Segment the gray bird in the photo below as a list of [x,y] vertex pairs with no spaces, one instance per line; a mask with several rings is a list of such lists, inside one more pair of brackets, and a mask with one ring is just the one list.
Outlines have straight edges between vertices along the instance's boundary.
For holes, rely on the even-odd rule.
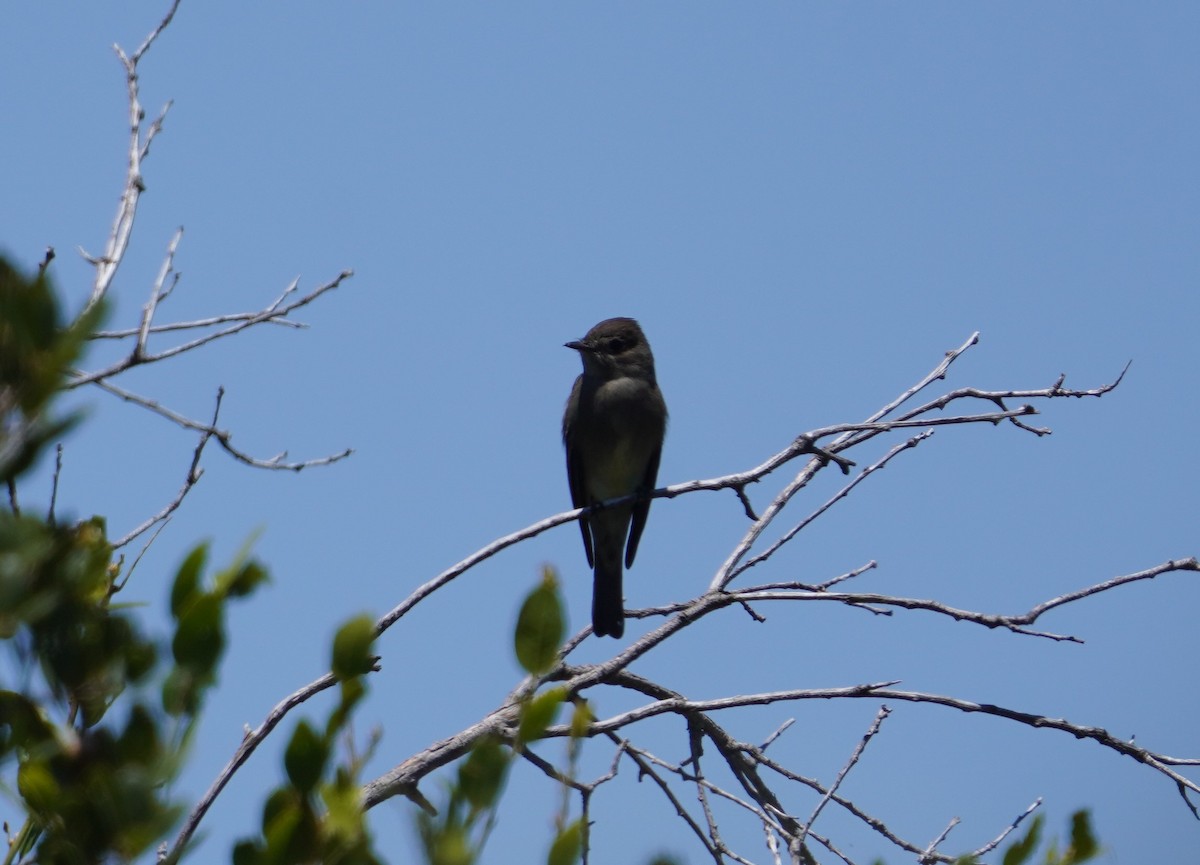
[[[576,509],[634,493],[648,493],[655,488],[668,413],[656,380],[652,351],[638,323],[630,318],[612,318],[595,325],[583,339],[564,344],[580,354],[584,372],[575,380],[563,417],[563,435],[572,503]],[[624,631],[622,568],[632,566],[649,511],[650,499],[641,500],[601,510],[579,520],[588,565],[594,568],[592,620],[595,635],[621,637]]]

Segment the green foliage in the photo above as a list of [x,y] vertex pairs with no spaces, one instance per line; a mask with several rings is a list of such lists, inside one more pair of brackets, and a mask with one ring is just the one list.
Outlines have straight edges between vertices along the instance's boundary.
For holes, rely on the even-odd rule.
[[553,569],[547,566],[543,570],[542,583],[528,595],[520,610],[514,642],[517,659],[523,668],[532,675],[541,675],[549,671],[555,662],[565,634],[565,619],[556,577]]
[[[179,770],[196,712],[214,679],[223,643],[210,644],[191,616],[181,616],[172,644],[189,646],[194,682],[186,705],[168,713],[140,695],[154,677],[159,648],[126,612],[110,606],[118,572],[99,518],[64,528],[0,511],[0,617],[3,641],[18,667],[25,670],[22,690],[0,690],[0,762],[17,761],[17,789],[28,816],[14,859],[35,851],[38,863],[89,863],[136,858],[165,836],[181,809],[162,792]],[[225,600],[197,591],[196,599],[206,599],[205,623],[219,625]],[[195,552],[181,568],[176,582],[189,579]],[[178,666],[165,678],[164,693],[178,676]]]
[[331,670],[339,680],[351,680],[370,671],[375,663],[375,657],[371,652],[376,633],[374,620],[364,615],[350,620],[341,627],[335,637],[333,644]]
[[0,480],[10,482],[29,466],[45,444],[60,435],[76,421],[77,416],[53,421],[45,410],[61,386],[64,374],[79,354],[86,338],[98,325],[102,315],[102,306],[96,305],[68,325],[63,318],[47,273],[40,272],[30,278],[24,275],[0,256],[0,420]]
[[306,795],[311,793],[322,776],[330,753],[329,742],[312,728],[307,721],[301,721],[297,726],[285,751],[284,760],[285,769],[290,782],[297,792]]
[[115,697],[129,684],[143,680],[155,661],[155,645],[138,634],[132,619],[109,612],[108,604],[114,574],[103,521],[97,518],[69,527],[52,526],[40,520],[0,511],[0,635],[23,663],[36,662],[52,696],[82,712],[84,727],[98,723]]
[[215,683],[217,666],[226,644],[225,623],[225,607],[230,597],[243,597],[268,580],[266,571],[260,564],[247,558],[244,550],[233,564],[215,574],[208,589],[204,584],[203,571],[208,561],[208,545],[203,543],[191,551],[179,569],[172,586],[170,605],[176,628],[171,644],[174,665],[162,686],[162,707],[172,716],[192,715],[198,712],[204,691]]
[[[218,576],[219,592],[201,589],[206,550],[199,548],[187,557],[176,576],[170,603],[177,622],[170,643],[176,664],[164,678],[157,663],[164,646],[144,633],[128,611],[112,604],[121,574],[100,517],[65,526],[18,513],[13,495],[10,508],[0,510],[0,645],[9,655],[17,686],[0,688],[0,768],[15,765],[16,791],[27,817],[11,842],[6,862],[19,862],[31,856],[42,865],[72,865],[133,860],[164,838],[182,809],[164,792],[178,773],[206,689],[212,684],[224,644],[222,625],[226,597],[251,593],[266,574],[257,563],[241,562]],[[0,477],[11,490],[48,443],[74,421],[51,419],[51,404],[85,338],[99,323],[100,309],[94,307],[68,325],[63,319],[46,276],[25,277],[0,258]],[[147,699],[147,691],[157,685],[170,700]]]
[[524,704],[520,716],[517,740],[521,746],[542,737],[546,729],[554,723],[567,696],[566,688],[555,687],[538,694]]
[[552,844],[547,860],[548,865],[571,865],[579,861],[581,855],[585,829],[582,819],[577,819],[559,831]]
[[362,807],[359,773],[370,752],[360,757],[351,752],[347,760],[330,771],[329,767],[339,735],[347,734],[352,711],[367,691],[362,677],[373,668],[374,623],[369,617],[361,616],[347,621],[336,634],[331,648],[331,668],[339,680],[340,698],[320,732],[307,720],[298,721],[284,754],[284,765],[287,781],[271,793],[264,806],[259,837],[240,840],[233,849],[234,865],[292,865],[317,861],[326,865],[379,865]]
[[[564,687],[552,687],[539,692],[535,688],[520,699],[516,731],[510,742],[495,735],[482,736],[459,766],[455,778],[447,786],[447,803],[440,812],[424,811],[417,814],[418,830],[428,865],[472,865],[478,860],[495,816],[507,776],[519,752],[544,737],[570,696]],[[548,674],[557,662],[565,632],[565,618],[555,570],[545,567],[540,582],[523,601],[514,634],[513,648],[519,663],[534,678]],[[570,786],[564,781],[564,794],[547,858],[548,865],[570,865],[580,859],[586,837],[586,826],[582,820],[568,821]],[[583,701],[576,701],[564,780],[573,777],[579,751],[579,740],[585,735],[591,715]]]

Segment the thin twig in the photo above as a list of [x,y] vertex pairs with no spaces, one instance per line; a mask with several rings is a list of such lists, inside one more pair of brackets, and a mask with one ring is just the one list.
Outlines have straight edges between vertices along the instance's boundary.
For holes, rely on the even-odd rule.
[[[225,451],[240,462],[258,468],[295,471],[317,466],[328,465],[349,457],[354,449],[347,449],[339,453],[299,462],[289,462],[285,460],[288,453],[284,452],[267,459],[256,458],[234,447],[231,443],[232,434],[228,431],[196,421],[169,409],[152,399],[135,394],[107,381],[100,380],[93,382],[99,387],[126,401],[146,408],[186,429],[210,434]],[[224,389],[219,388],[218,393],[223,395]]]
[[890,414],[918,393],[936,381],[943,380],[950,366],[962,355],[968,350],[979,343],[980,332],[976,331],[968,337],[966,341],[956,349],[947,351],[943,360],[929,373],[921,380],[880,409],[867,420],[872,422],[880,420]]
[[977,859],[997,848],[1009,835],[1019,827],[1022,822],[1036,811],[1041,806],[1043,799],[1039,797],[1019,815],[997,836],[970,854],[973,858]]
[[47,246],[43,258],[39,263],[38,268],[39,275],[44,274],[50,264],[56,256],[56,252],[52,246]]
[[840,771],[832,784],[818,802],[809,818],[804,824],[797,842],[799,846],[803,844],[812,826],[822,811],[839,788],[851,769],[856,765],[869,742],[877,735],[884,720],[890,715],[891,711],[886,705],[881,705],[871,725],[858,743],[846,763]]
[[55,468],[52,477],[51,495],[47,512],[47,523],[51,526],[56,525],[56,504],[60,478],[62,470],[64,446],[60,441],[56,446]]
[[790,529],[761,553],[748,559],[734,569],[730,576],[730,581],[745,571],[770,558],[775,552],[838,502],[844,499],[864,480],[887,465],[897,455],[914,448],[934,434],[934,430],[927,430],[895,446],[881,459],[864,469],[851,481],[815,510]]
[[[284,313],[279,313],[274,317],[263,319],[261,311],[229,314],[183,322],[178,322],[151,326],[147,331],[151,334],[155,334],[183,330],[204,328],[224,323],[254,319],[262,319],[262,323],[281,325],[296,329],[305,329],[309,326],[302,322],[295,321],[281,317]],[[98,331],[88,335],[88,339],[94,340],[107,339],[122,339],[140,335],[140,328],[128,328],[123,330],[105,331]],[[164,290],[163,297],[170,293]]]
[[172,501],[161,510],[112,545],[115,550],[121,548],[157,524],[165,522],[181,504],[183,500],[203,475],[203,470],[198,467],[204,447],[213,436],[219,414],[223,390],[218,390],[211,423],[208,428],[202,431],[198,442],[194,450],[184,483]]
[[952,818],[940,833],[932,840],[918,860],[923,865],[928,862],[936,861],[935,856],[937,849],[945,840],[953,829],[962,822],[958,816]]
[[669,785],[642,754],[639,750],[625,747],[624,754],[637,765],[640,778],[649,778],[659,789],[675,811],[703,846],[716,865],[723,865],[720,851],[704,830],[679,799]]
[[173,236],[151,291],[151,295],[144,308],[137,341],[133,351],[134,356],[139,363],[146,355],[146,345],[149,331],[155,311],[159,302],[162,298],[167,277],[172,272],[175,253],[184,231],[181,226]]
[[[136,366],[146,365],[168,359],[193,350],[216,340],[231,336],[260,323],[286,316],[339,286],[345,280],[353,276],[353,271],[345,270],[332,280],[319,286],[303,296],[285,305],[283,301],[296,290],[298,282],[294,280],[270,306],[247,318],[236,316],[224,318],[234,323],[219,330],[153,354],[140,353],[137,346],[129,354],[105,368],[89,372],[73,371],[73,378],[65,385],[65,389],[73,389],[88,384],[102,384],[106,380]],[[146,333],[152,332],[147,324]],[[141,333],[139,329],[139,343],[141,343]]]
[[146,553],[169,523],[171,519],[167,518],[160,522],[149,539],[143,545],[127,570],[126,570],[124,579],[118,584],[114,584],[114,593],[123,589],[126,584],[128,583],[141,560]]
[[91,307],[102,299],[109,288],[127,250],[135,221],[138,202],[145,185],[141,170],[142,160],[148,156],[151,141],[161,131],[163,120],[172,103],[166,104],[143,138],[141,129],[146,115],[140,103],[137,66],[141,59],[172,20],[181,0],[174,0],[172,6],[156,28],[149,34],[132,56],[127,56],[119,45],[112,46],[125,71],[127,85],[129,129],[128,162],[126,178],[117,212],[103,255],[98,258],[81,251],[85,258],[96,266],[96,274],[87,308]]

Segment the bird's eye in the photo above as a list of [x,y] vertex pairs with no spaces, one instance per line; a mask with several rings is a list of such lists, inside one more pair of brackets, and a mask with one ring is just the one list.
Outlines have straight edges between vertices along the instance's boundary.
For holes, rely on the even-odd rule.
[[622,352],[628,347],[625,339],[621,337],[613,337],[608,340],[608,349],[610,353],[615,354]]

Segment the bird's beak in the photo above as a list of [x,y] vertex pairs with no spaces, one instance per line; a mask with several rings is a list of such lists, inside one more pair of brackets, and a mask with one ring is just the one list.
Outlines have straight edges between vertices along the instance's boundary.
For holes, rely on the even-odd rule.
[[580,352],[586,352],[591,350],[587,344],[579,340],[566,342],[563,346]]

